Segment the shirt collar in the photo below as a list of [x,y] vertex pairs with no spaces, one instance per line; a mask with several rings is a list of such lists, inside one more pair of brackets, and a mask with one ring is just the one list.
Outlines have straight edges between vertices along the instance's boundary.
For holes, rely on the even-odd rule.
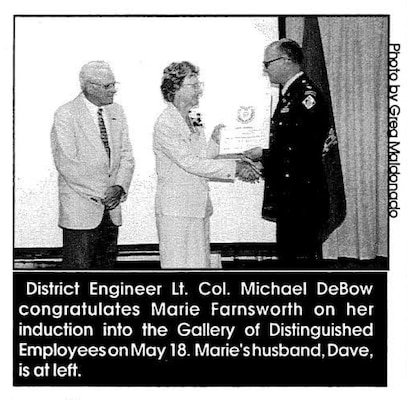
[[299,77],[305,73],[302,71],[300,71],[287,81],[284,86],[282,90],[282,95],[285,95],[290,85]]
[[99,108],[102,108],[104,111],[104,107],[100,107],[96,105],[89,101],[83,93],[82,94],[83,98],[86,105],[89,111],[92,115],[97,114]]

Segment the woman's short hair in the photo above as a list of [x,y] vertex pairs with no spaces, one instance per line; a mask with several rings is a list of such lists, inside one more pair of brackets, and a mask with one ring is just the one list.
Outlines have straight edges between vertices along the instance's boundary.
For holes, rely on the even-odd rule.
[[189,62],[184,61],[182,62],[174,62],[164,69],[161,85],[161,91],[163,96],[165,100],[169,102],[173,102],[176,91],[180,88],[185,78],[190,75],[199,75],[199,68],[195,66]]

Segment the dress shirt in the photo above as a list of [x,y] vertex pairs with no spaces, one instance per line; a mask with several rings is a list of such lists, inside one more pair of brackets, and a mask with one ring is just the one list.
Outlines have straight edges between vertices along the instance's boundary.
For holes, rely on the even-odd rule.
[[105,113],[106,108],[102,106],[103,107],[100,107],[96,105],[91,102],[84,96],[83,96],[86,105],[98,130],[100,129],[99,126],[98,115],[97,113],[99,108],[103,108],[103,118],[107,133],[110,144],[109,124],[109,120],[106,116],[106,111]]

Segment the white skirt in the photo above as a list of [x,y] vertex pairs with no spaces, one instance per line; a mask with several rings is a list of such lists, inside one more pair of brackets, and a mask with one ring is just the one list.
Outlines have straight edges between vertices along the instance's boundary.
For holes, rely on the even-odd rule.
[[209,222],[209,216],[204,218],[176,217],[156,214],[156,219],[159,239],[160,261],[162,269],[195,269],[210,268],[210,245]]

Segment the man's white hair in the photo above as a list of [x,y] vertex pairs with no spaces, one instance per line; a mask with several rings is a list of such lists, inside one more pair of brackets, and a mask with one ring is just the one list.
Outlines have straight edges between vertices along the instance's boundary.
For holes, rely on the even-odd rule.
[[102,71],[113,73],[108,63],[104,61],[92,61],[82,66],[79,74],[79,78],[81,89],[83,90],[87,82],[94,80],[100,73]]

